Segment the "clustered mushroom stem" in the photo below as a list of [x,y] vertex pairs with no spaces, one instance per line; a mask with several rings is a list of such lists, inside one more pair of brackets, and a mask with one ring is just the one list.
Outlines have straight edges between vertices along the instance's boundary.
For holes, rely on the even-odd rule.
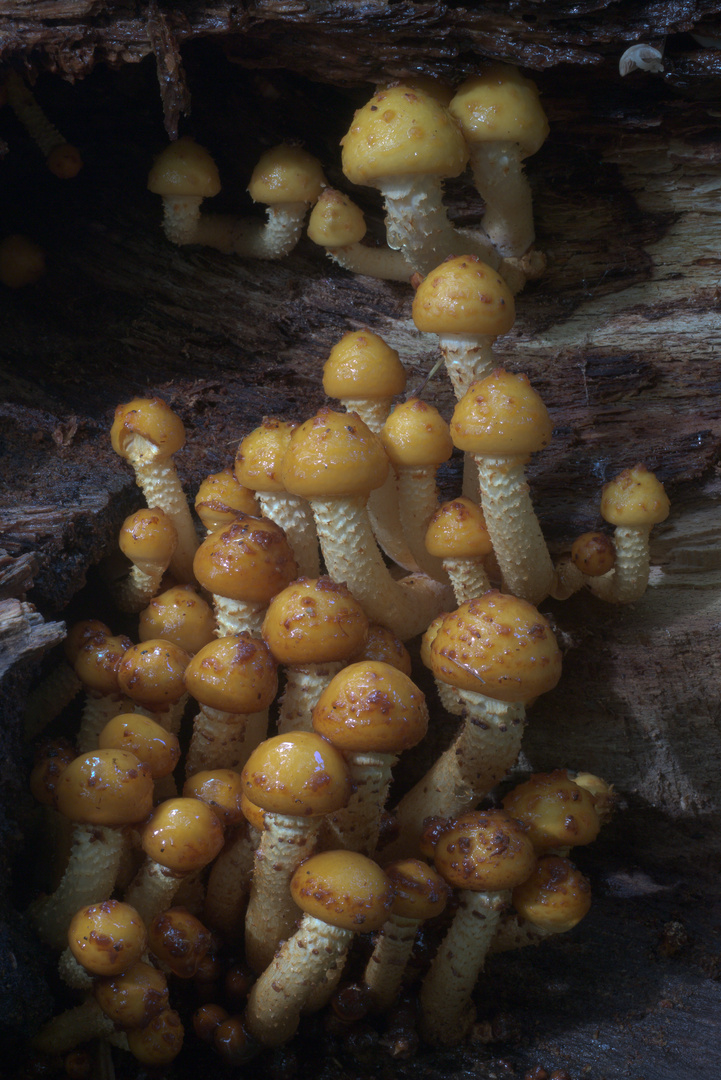
[[167,239],[172,243],[178,245],[192,244],[197,242],[195,238],[201,214],[200,209],[203,200],[203,196],[179,195],[173,195],[163,199],[163,231]]
[[96,749],[98,745],[98,736],[107,723],[116,716],[126,712],[133,712],[134,704],[127,698],[120,695],[99,695],[88,689],[81,716],[80,726],[76,740],[76,749],[79,754],[84,754]]
[[247,632],[254,636],[259,637],[266,606],[265,604],[256,604],[219,595],[213,593],[213,604],[216,615],[217,626],[216,637],[225,637]]
[[384,247],[372,247],[359,243],[338,247],[326,247],[326,255],[339,266],[353,273],[381,280],[408,282],[414,271],[403,252]]
[[148,572],[137,565],[133,565],[127,576],[118,582],[114,590],[114,597],[119,610],[124,612],[137,613],[144,609],[157,593],[166,568],[159,565],[152,571]]
[[398,995],[405,970],[411,955],[420,920],[392,914],[380,931],[376,945],[366,967],[363,980],[372,995],[374,1006],[378,1011],[384,1011],[392,1006]]
[[87,991],[92,989],[93,983],[93,977],[87,969],[80,964],[73,954],[69,947],[65,947],[58,960],[58,973],[64,984],[72,989]]
[[200,215],[192,239],[184,241],[211,247],[228,254],[236,254],[247,258],[278,259],[290,254],[299,241],[308,207],[307,202],[290,202],[266,207],[266,222],[249,218],[234,218],[228,215]]
[[492,892],[475,892],[463,889],[460,894],[458,910],[423,982],[420,994],[424,1036],[432,1044],[453,1045],[463,1040],[475,1018],[475,1009],[471,1001],[471,996],[499,922],[501,910],[508,901],[510,895],[507,890]]
[[438,494],[434,468],[409,468],[401,467],[398,471],[398,501],[400,518],[408,545],[414,558],[423,571],[440,580],[447,580],[441,560],[430,555],[426,549],[425,536],[430,519],[438,508]]
[[487,573],[483,564],[480,559],[456,558],[446,557],[442,560],[444,567],[450,578],[458,606],[474,598],[482,595],[491,588]]
[[199,543],[188,504],[172,460],[158,459],[156,446],[141,436],[134,434],[128,444],[126,455],[136,474],[136,480],[143,492],[148,506],[161,508],[173,521],[178,535],[178,543],[170,565],[172,572],[183,582],[193,582],[193,558]]
[[230,839],[212,866],[208,880],[204,904],[204,919],[230,942],[235,943],[242,941],[243,933],[242,915],[245,907],[253,868],[254,844],[244,829],[240,830]]
[[371,491],[368,497],[367,511],[370,519],[372,529],[377,542],[388,557],[398,565],[412,572],[418,571],[420,567],[406,540],[399,503],[398,482],[394,470],[391,468],[382,486]]
[[575,565],[569,556],[563,556],[557,563],[555,569],[554,582],[549,594],[559,600],[565,600],[582,588],[589,582],[589,578]]
[[169,908],[183,880],[182,876],[152,860],[148,859],[137,873],[123,897],[124,901],[134,907],[147,926],[158,915]]
[[397,755],[371,752],[346,751],[345,755],[354,786],[354,791],[345,807],[327,816],[327,825],[331,835],[329,845],[371,856],[377,847],[382,814],[392,779],[392,767],[397,759]]
[[45,158],[57,147],[65,145],[67,141],[47,117],[31,91],[17,72],[9,71],[6,76],[5,84],[9,103],[16,116],[37,144]]
[[332,661],[327,663],[298,665],[287,669],[285,690],[281,699],[278,720],[278,734],[286,734],[291,731],[312,731],[312,711],[323,691],[343,666],[342,662]]
[[597,597],[615,603],[629,603],[639,600],[647,589],[650,565],[650,554],[649,547],[650,527],[626,526],[618,525],[614,531],[615,565],[612,574],[589,581],[590,588]]
[[508,141],[475,143],[471,150],[471,164],[475,185],[487,206],[482,225],[497,250],[504,256],[522,256],[533,242],[535,237],[531,191],[524,173],[519,143]]
[[67,1053],[76,1047],[93,1039],[106,1038],[115,1030],[114,1020],[107,1016],[91,996],[79,1005],[67,1010],[51,1019],[33,1039],[33,1047],[39,1054],[60,1055]]
[[453,388],[457,400],[461,400],[474,381],[482,379],[491,374],[497,363],[492,348],[495,337],[488,335],[474,335],[439,333],[439,345]]
[[554,581],[554,568],[542,533],[531,502],[522,459],[512,456],[476,456],[484,516],[507,591],[516,596],[537,604],[549,594]]
[[256,496],[264,515],[282,528],[293,552],[300,576],[317,577],[320,572],[320,555],[317,535],[312,512],[306,500],[287,492],[269,492],[257,491]]
[[249,714],[232,713],[202,704],[194,720],[193,733],[186,760],[186,775],[190,777],[201,771],[222,768],[232,769],[239,772],[256,746],[266,737],[268,722],[268,711],[264,710]]

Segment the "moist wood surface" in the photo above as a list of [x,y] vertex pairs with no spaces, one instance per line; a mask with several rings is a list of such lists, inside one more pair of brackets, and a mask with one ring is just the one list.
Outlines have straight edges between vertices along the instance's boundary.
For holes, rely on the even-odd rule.
[[[184,78],[166,83],[164,112],[153,57],[139,65],[99,66],[74,86],[42,73],[35,90],[86,166],[77,179],[62,185],[47,172],[8,110],[0,114],[0,137],[6,142],[0,227],[30,233],[47,250],[48,274],[37,287],[0,295],[4,405],[0,406],[0,546],[7,552],[0,632],[18,645],[17,660],[4,680],[2,758],[24,764],[10,771],[10,812],[3,819],[5,863],[20,849],[16,807],[24,802],[25,767],[19,735],[20,704],[41,652],[58,639],[57,620],[90,615],[103,590],[97,566],[139,494],[106,437],[115,404],[138,393],[161,394],[186,422],[187,447],[176,457],[187,491],[232,460],[238,439],[268,413],[304,418],[324,402],[319,372],[331,346],[346,330],[370,326],[398,349],[418,387],[438,353],[410,321],[411,288],[351,277],[306,240],[281,264],[245,262],[200,249],[176,250],[162,238],[158,200],[144,189],[150,161],[175,121],[214,152],[224,182],[217,209],[255,213],[243,190],[261,148],[298,136],[323,160],[330,182],[350,191],[340,172],[337,143],[367,91],[356,87],[382,69],[392,73],[421,57],[426,66],[463,71],[500,31],[504,54],[550,69],[560,58],[574,62],[539,74],[552,137],[527,167],[534,187],[539,246],[548,254],[548,273],[518,298],[518,323],[498,345],[499,362],[526,373],[547,402],[556,425],[552,445],[532,462],[531,487],[543,527],[556,553],[598,523],[598,499],[603,482],[641,459],[660,474],[672,500],[672,516],[654,531],[652,588],[639,604],[620,610],[587,596],[541,608],[553,617],[565,650],[563,681],[532,709],[525,741],[525,768],[588,768],[615,782],[622,809],[596,849],[578,860],[592,876],[597,901],[591,916],[568,940],[543,946],[531,958],[497,957],[489,969],[497,979],[479,993],[492,1024],[476,1033],[494,1041],[393,1063],[380,1049],[365,1063],[327,1031],[320,1066],[301,1062],[300,1074],[445,1077],[563,1067],[576,1080],[643,1076],[647,1080],[712,1076],[719,1048],[712,1020],[718,1006],[720,264],[718,96],[709,95],[717,59],[686,35],[669,38],[671,61],[664,76],[614,74],[623,41],[643,38],[637,25],[617,26],[618,9],[532,5],[540,26],[531,36],[499,4],[464,34],[462,9],[363,6],[378,35],[371,50],[333,4],[291,11],[265,4],[234,16],[187,5],[172,20],[197,34],[203,17],[219,40],[183,47]],[[106,4],[0,5],[0,20],[38,36],[34,59],[71,73],[87,73],[95,63],[82,44],[98,42],[98,59],[113,59]],[[31,1026],[48,997],[27,991],[34,967],[13,906],[21,907],[27,897],[15,878],[6,936],[16,960],[0,970],[0,993],[13,1003],[5,1029],[10,1036]],[[115,22],[118,60],[148,53],[147,14]],[[448,186],[451,215],[464,225],[479,220],[480,202],[465,177]],[[675,34],[712,10],[711,5],[655,5]],[[381,205],[370,190],[351,191],[381,236]],[[426,388],[429,398],[448,416],[451,391],[440,376]],[[421,752],[411,755],[399,777],[401,787],[425,766]],[[451,734],[436,708],[431,743],[441,747]],[[255,36],[219,39],[225,17]],[[455,460],[441,475],[445,495],[457,491]],[[338,61],[342,29],[350,25],[347,65]],[[190,92],[193,113],[182,120],[179,94]],[[687,929],[680,945],[668,927],[675,920]],[[4,59],[23,51],[3,37]]]

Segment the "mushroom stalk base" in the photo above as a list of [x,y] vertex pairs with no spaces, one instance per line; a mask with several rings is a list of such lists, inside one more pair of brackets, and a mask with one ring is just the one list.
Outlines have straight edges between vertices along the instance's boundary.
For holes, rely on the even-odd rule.
[[105,1038],[115,1030],[115,1024],[102,1010],[93,998],[88,998],[83,1003],[56,1016],[43,1027],[33,1041],[33,1047],[39,1054],[58,1055],[66,1054],[77,1046],[96,1038]]
[[172,871],[149,858],[138,872],[125,893],[124,901],[134,907],[147,926],[158,915],[170,907],[183,879]]
[[29,88],[24,82],[20,75],[13,71],[9,71],[6,76],[5,83],[8,101],[17,118],[38,146],[45,158],[57,147],[66,144],[66,140],[45,114]]
[[278,259],[285,257],[295,248],[301,235],[308,206],[306,202],[290,202],[266,207],[266,222],[251,218],[237,218],[227,215],[200,215],[192,238],[182,242],[208,246],[228,254],[235,254],[245,258]]
[[367,964],[364,975],[364,982],[371,993],[375,1010],[380,1012],[389,1009],[397,998],[419,926],[419,920],[395,915],[391,915],[381,929],[375,948]]
[[143,610],[158,592],[163,575],[168,565],[169,560],[146,569],[134,564],[127,576],[117,583],[113,590],[116,603],[121,611],[129,613],[137,613]]
[[362,275],[381,280],[408,282],[414,271],[403,252],[384,247],[370,247],[358,242],[341,247],[325,248],[327,256],[338,265],[354,274]]
[[560,931],[556,931],[542,928],[520,918],[515,914],[509,914],[501,920],[488,952],[492,954],[513,950],[539,944]]
[[398,469],[398,499],[400,519],[403,524],[403,530],[411,552],[421,570],[438,580],[445,582],[448,580],[441,560],[429,554],[425,544],[425,534],[430,520],[438,507],[438,493],[436,485],[436,469],[432,466],[427,467],[403,468]]
[[645,592],[648,584],[650,564],[650,553],[649,546],[650,528],[627,526],[617,526],[614,533],[615,563],[614,570],[610,575],[591,580],[590,586],[594,594],[604,600],[614,603],[630,603],[640,599]]
[[481,224],[499,253],[505,257],[521,257],[534,241],[535,236],[531,190],[523,169],[520,146],[511,140],[476,144],[471,148],[471,164],[476,188],[486,204],[486,210]]

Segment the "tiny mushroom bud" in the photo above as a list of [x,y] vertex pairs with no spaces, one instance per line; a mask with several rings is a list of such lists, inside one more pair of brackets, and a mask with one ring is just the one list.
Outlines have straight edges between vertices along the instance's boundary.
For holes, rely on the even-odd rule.
[[166,975],[144,961],[139,961],[134,965],[118,975],[97,980],[94,987],[95,1000],[106,1015],[121,1029],[128,1030],[145,1027],[152,1019],[168,1007],[169,997]]
[[240,513],[256,516],[260,516],[261,511],[253,491],[242,486],[232,470],[230,468],[208,476],[201,484],[195,499],[195,510],[209,534],[232,523]]
[[425,545],[430,555],[440,559],[451,580],[457,604],[460,605],[488,591],[490,584],[483,560],[492,553],[493,549],[481,507],[469,499],[461,495],[456,499],[443,503],[436,511],[430,520],[425,535]]
[[137,911],[132,906],[116,900],[110,899],[100,903],[85,906],[78,910],[72,918],[68,930],[68,945],[73,956],[91,975],[104,976],[114,976],[127,970],[140,960],[147,946],[147,935],[145,926]]
[[119,535],[119,548],[133,564],[130,574],[114,586],[115,600],[121,611],[138,612],[144,608],[157,592],[164,574],[168,567],[177,546],[177,531],[171,518],[158,508],[148,508],[136,512],[125,519]]
[[118,714],[108,722],[98,736],[98,749],[123,749],[128,750],[149,767],[154,780],[163,779],[173,772],[180,758],[180,746],[177,736],[150,718],[138,713]]
[[184,676],[190,657],[180,647],[162,639],[150,639],[126,649],[118,668],[118,683],[120,690],[141,707],[148,710],[159,723],[177,735],[186,699],[186,690]]
[[351,272],[383,280],[408,281],[414,270],[401,252],[387,247],[371,247],[360,243],[366,233],[365,219],[359,207],[344,193],[329,187],[323,191],[311,213],[306,233],[312,242],[325,248],[327,255],[338,265]]
[[381,662],[396,668],[404,674],[410,677],[412,673],[412,663],[410,655],[404,644],[393,632],[378,624],[372,623],[369,627],[367,639],[363,647],[349,658],[349,662],[355,663],[367,660]]
[[212,934],[200,920],[183,907],[174,907],[157,914],[148,927],[148,945],[149,949],[161,966],[170,970],[175,976],[185,979],[194,978],[200,962],[210,950],[212,942]]
[[130,1030],[127,1034],[128,1049],[141,1064],[151,1067],[164,1067],[174,1060],[183,1048],[184,1030],[179,1014],[175,1010],[166,1009],[157,1015],[144,1027]]
[[152,167],[148,179],[148,190],[162,197],[164,214],[163,229],[168,240],[176,244],[198,243],[197,232],[200,219],[200,207],[204,198],[217,195],[221,187],[218,170],[210,154],[190,137],[185,136],[172,143],[159,154]]
[[592,842],[598,834],[601,824],[592,793],[571,781],[566,770],[559,769],[547,774],[535,774],[527,781],[515,787],[503,800],[503,804],[508,813],[523,823],[534,848],[540,853],[555,849],[563,849]]
[[512,903],[515,911],[504,916],[489,951],[493,953],[512,950],[540,943],[550,936],[572,930],[585,916],[591,907],[591,890],[588,880],[565,858],[555,855],[540,856],[532,874],[512,891]]
[[577,538],[573,543],[570,554],[563,557],[556,563],[554,584],[550,594],[559,599],[565,599],[588,583],[588,578],[602,577],[613,569],[615,564],[615,549],[612,539],[604,532],[586,532]]

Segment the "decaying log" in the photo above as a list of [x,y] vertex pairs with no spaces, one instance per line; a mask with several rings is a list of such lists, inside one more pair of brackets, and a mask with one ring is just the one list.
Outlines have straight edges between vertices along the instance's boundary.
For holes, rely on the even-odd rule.
[[[189,495],[204,476],[231,462],[238,439],[268,413],[305,417],[324,402],[319,370],[331,346],[346,330],[369,325],[401,352],[415,388],[423,383],[437,350],[411,323],[409,287],[354,277],[336,268],[307,239],[281,264],[251,263],[198,248],[174,249],[162,236],[158,203],[143,187],[150,161],[176,123],[212,149],[224,180],[218,210],[257,213],[243,192],[255,158],[270,143],[297,136],[322,159],[331,183],[344,188],[337,145],[364,93],[361,82],[421,69],[462,76],[484,55],[503,56],[536,69],[552,128],[548,143],[528,164],[537,214],[537,242],[548,258],[547,274],[520,294],[517,325],[498,345],[499,362],[528,375],[549,405],[555,425],[553,443],[531,464],[530,486],[554,554],[567,550],[575,534],[598,525],[600,486],[622,468],[644,460],[665,482],[673,503],[670,519],[654,531],[652,587],[641,602],[620,611],[583,594],[564,604],[545,602],[565,649],[563,680],[530,711],[523,766],[585,768],[605,776],[618,788],[622,807],[596,849],[578,860],[592,877],[597,902],[590,917],[568,940],[542,946],[529,957],[497,956],[479,996],[482,1020],[471,1046],[390,1066],[408,1076],[522,1075],[536,1064],[592,1079],[697,1080],[712,1075],[720,1048],[710,1020],[718,1006],[718,773],[721,756],[720,384],[721,148],[718,132],[719,52],[689,36],[721,37],[718,4],[486,4],[484,12],[432,4],[273,4],[127,8],[102,2],[26,4],[0,0],[0,59],[39,70],[36,92],[86,159],[78,179],[62,185],[48,175],[17,124],[0,114],[0,137],[7,142],[0,228],[27,231],[47,249],[48,275],[34,288],[0,295],[4,396],[0,422],[0,542],[15,562],[9,612],[27,640],[3,687],[11,760],[27,762],[18,745],[22,698],[39,664],[39,651],[60,639],[56,619],[84,616],[106,601],[97,567],[139,496],[129,472],[109,448],[107,433],[114,405],[138,393],[157,393],[180,413],[189,435],[177,462]],[[340,1036],[326,1033],[325,1049],[299,1065],[299,1075],[345,1076],[362,1069]],[[664,73],[618,75],[618,60],[628,43],[665,39]],[[448,186],[450,214],[462,225],[478,221],[482,207],[466,176]],[[48,1005],[39,992],[8,1012],[7,1035],[25,1034]],[[382,233],[380,203],[372,191],[355,189],[377,239]],[[447,417],[453,405],[450,388],[437,376],[425,391]],[[457,491],[461,464],[455,458],[441,476],[444,495]],[[398,784],[411,783],[425,763],[411,754]],[[451,734],[436,710],[432,738],[441,746]],[[3,826],[6,860],[18,849],[10,827]],[[0,999],[18,987],[0,971]],[[393,1060],[375,1047],[368,1068]],[[70,86],[51,73],[83,78]],[[166,71],[162,103],[157,70]]]

